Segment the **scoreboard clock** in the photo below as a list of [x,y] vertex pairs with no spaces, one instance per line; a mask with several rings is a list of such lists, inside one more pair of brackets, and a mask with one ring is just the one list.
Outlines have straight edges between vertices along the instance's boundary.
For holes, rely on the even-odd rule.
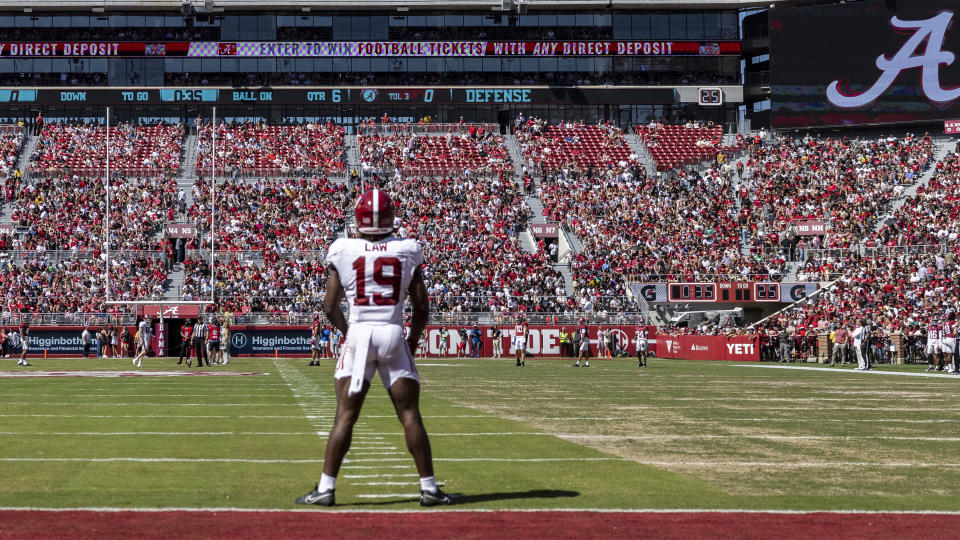
[[706,87],[698,89],[698,103],[702,106],[719,106],[723,104],[723,92],[721,88],[717,87]]
[[713,302],[717,301],[717,283],[671,283],[669,287],[669,302]]

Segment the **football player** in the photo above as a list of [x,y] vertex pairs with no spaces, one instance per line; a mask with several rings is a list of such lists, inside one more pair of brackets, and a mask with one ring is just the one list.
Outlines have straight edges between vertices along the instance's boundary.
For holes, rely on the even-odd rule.
[[518,314],[516,320],[513,343],[516,354],[516,366],[519,367],[525,366],[525,362],[527,339],[527,332],[528,326],[524,316]]
[[638,361],[638,367],[646,367],[646,358],[648,347],[648,332],[645,326],[637,325],[635,333],[635,341],[636,353]]
[[[408,449],[412,455],[420,478],[420,505],[425,506],[452,504],[451,498],[439,490],[435,479],[430,444],[419,409],[419,376],[412,355],[428,322],[429,314],[428,296],[421,269],[424,259],[419,245],[413,239],[399,239],[393,236],[395,208],[386,192],[373,188],[364,193],[357,202],[354,210],[360,238],[338,239],[330,247],[327,254],[328,278],[323,308],[329,322],[344,334],[345,340],[334,374],[337,403],[335,419],[329,434],[321,479],[314,489],[295,500],[297,504],[334,506],[336,478],[350,446],[353,430],[374,373],[378,372],[403,426]],[[406,294],[408,290],[413,311],[409,336],[404,339],[403,311]],[[349,327],[339,306],[344,297],[350,307]]]
[[580,361],[582,360],[586,361],[583,367],[589,367],[590,349],[590,344],[589,329],[584,318],[580,318],[578,331],[580,338],[580,343],[577,361],[575,363],[572,367],[580,367]]

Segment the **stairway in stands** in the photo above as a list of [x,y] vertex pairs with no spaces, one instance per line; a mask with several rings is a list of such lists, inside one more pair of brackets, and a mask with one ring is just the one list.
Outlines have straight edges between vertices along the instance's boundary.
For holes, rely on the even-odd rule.
[[176,265],[167,275],[167,279],[164,285],[164,295],[163,300],[168,301],[173,301],[180,300],[180,292],[185,280],[185,274],[182,265]]
[[516,138],[513,134],[506,134],[504,137],[504,145],[508,151],[510,157],[515,171],[515,178],[521,181],[524,163],[524,162],[519,144]]
[[654,176],[656,173],[656,164],[654,158],[646,147],[635,133],[626,133],[625,138],[628,145],[633,153],[640,157],[640,160],[648,176]]
[[[39,141],[39,137],[28,133],[23,141],[20,154],[16,164],[16,168],[25,172],[31,157]],[[13,205],[4,203],[0,197],[0,224],[7,225],[12,222],[11,218],[13,210]]]
[[358,138],[356,134],[345,134],[344,139],[346,159],[347,169],[347,175],[348,177],[351,171],[355,170],[359,172],[361,167],[360,156],[358,142]]
[[[903,196],[896,199],[893,203],[888,213],[879,219],[875,227],[877,231],[883,227],[883,223],[894,215],[896,211],[900,209],[908,198],[915,196],[920,187],[926,186],[936,173],[936,167],[932,166],[918,178],[917,182],[906,189]],[[946,141],[935,141],[934,150],[934,163],[938,162],[946,157],[956,149],[956,143],[951,140]]]

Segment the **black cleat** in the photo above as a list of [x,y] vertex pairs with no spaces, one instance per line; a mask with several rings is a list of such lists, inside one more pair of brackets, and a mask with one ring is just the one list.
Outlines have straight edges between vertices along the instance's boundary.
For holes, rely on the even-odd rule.
[[[451,497],[438,489],[436,492],[432,492],[421,490],[420,495],[420,505],[426,507],[441,505],[448,505],[453,504]],[[332,491],[331,496],[332,498]]]
[[323,492],[319,492],[319,484],[315,488],[306,494],[299,497],[295,500],[296,504],[325,506],[330,507],[335,505],[335,490],[331,489]]

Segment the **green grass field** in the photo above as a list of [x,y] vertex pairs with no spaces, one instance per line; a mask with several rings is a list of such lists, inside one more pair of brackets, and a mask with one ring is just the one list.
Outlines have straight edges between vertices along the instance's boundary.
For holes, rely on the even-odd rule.
[[[422,407],[433,447],[438,480],[468,508],[701,509],[960,510],[960,379],[866,374],[848,370],[774,369],[725,363],[653,360],[652,367],[639,371],[632,361],[595,361],[589,369],[574,369],[568,361],[531,359],[526,368],[515,368],[510,360],[422,360]],[[331,359],[323,367],[306,367],[306,360],[236,359],[229,370],[268,372],[265,376],[0,378],[0,507],[81,507],[294,508],[293,499],[310,488],[320,474],[325,437],[334,411]],[[337,487],[338,507],[361,509],[416,509],[416,475],[386,393],[376,378]],[[37,359],[29,370],[130,370],[129,361]],[[147,359],[144,370],[176,370],[175,360]]]

